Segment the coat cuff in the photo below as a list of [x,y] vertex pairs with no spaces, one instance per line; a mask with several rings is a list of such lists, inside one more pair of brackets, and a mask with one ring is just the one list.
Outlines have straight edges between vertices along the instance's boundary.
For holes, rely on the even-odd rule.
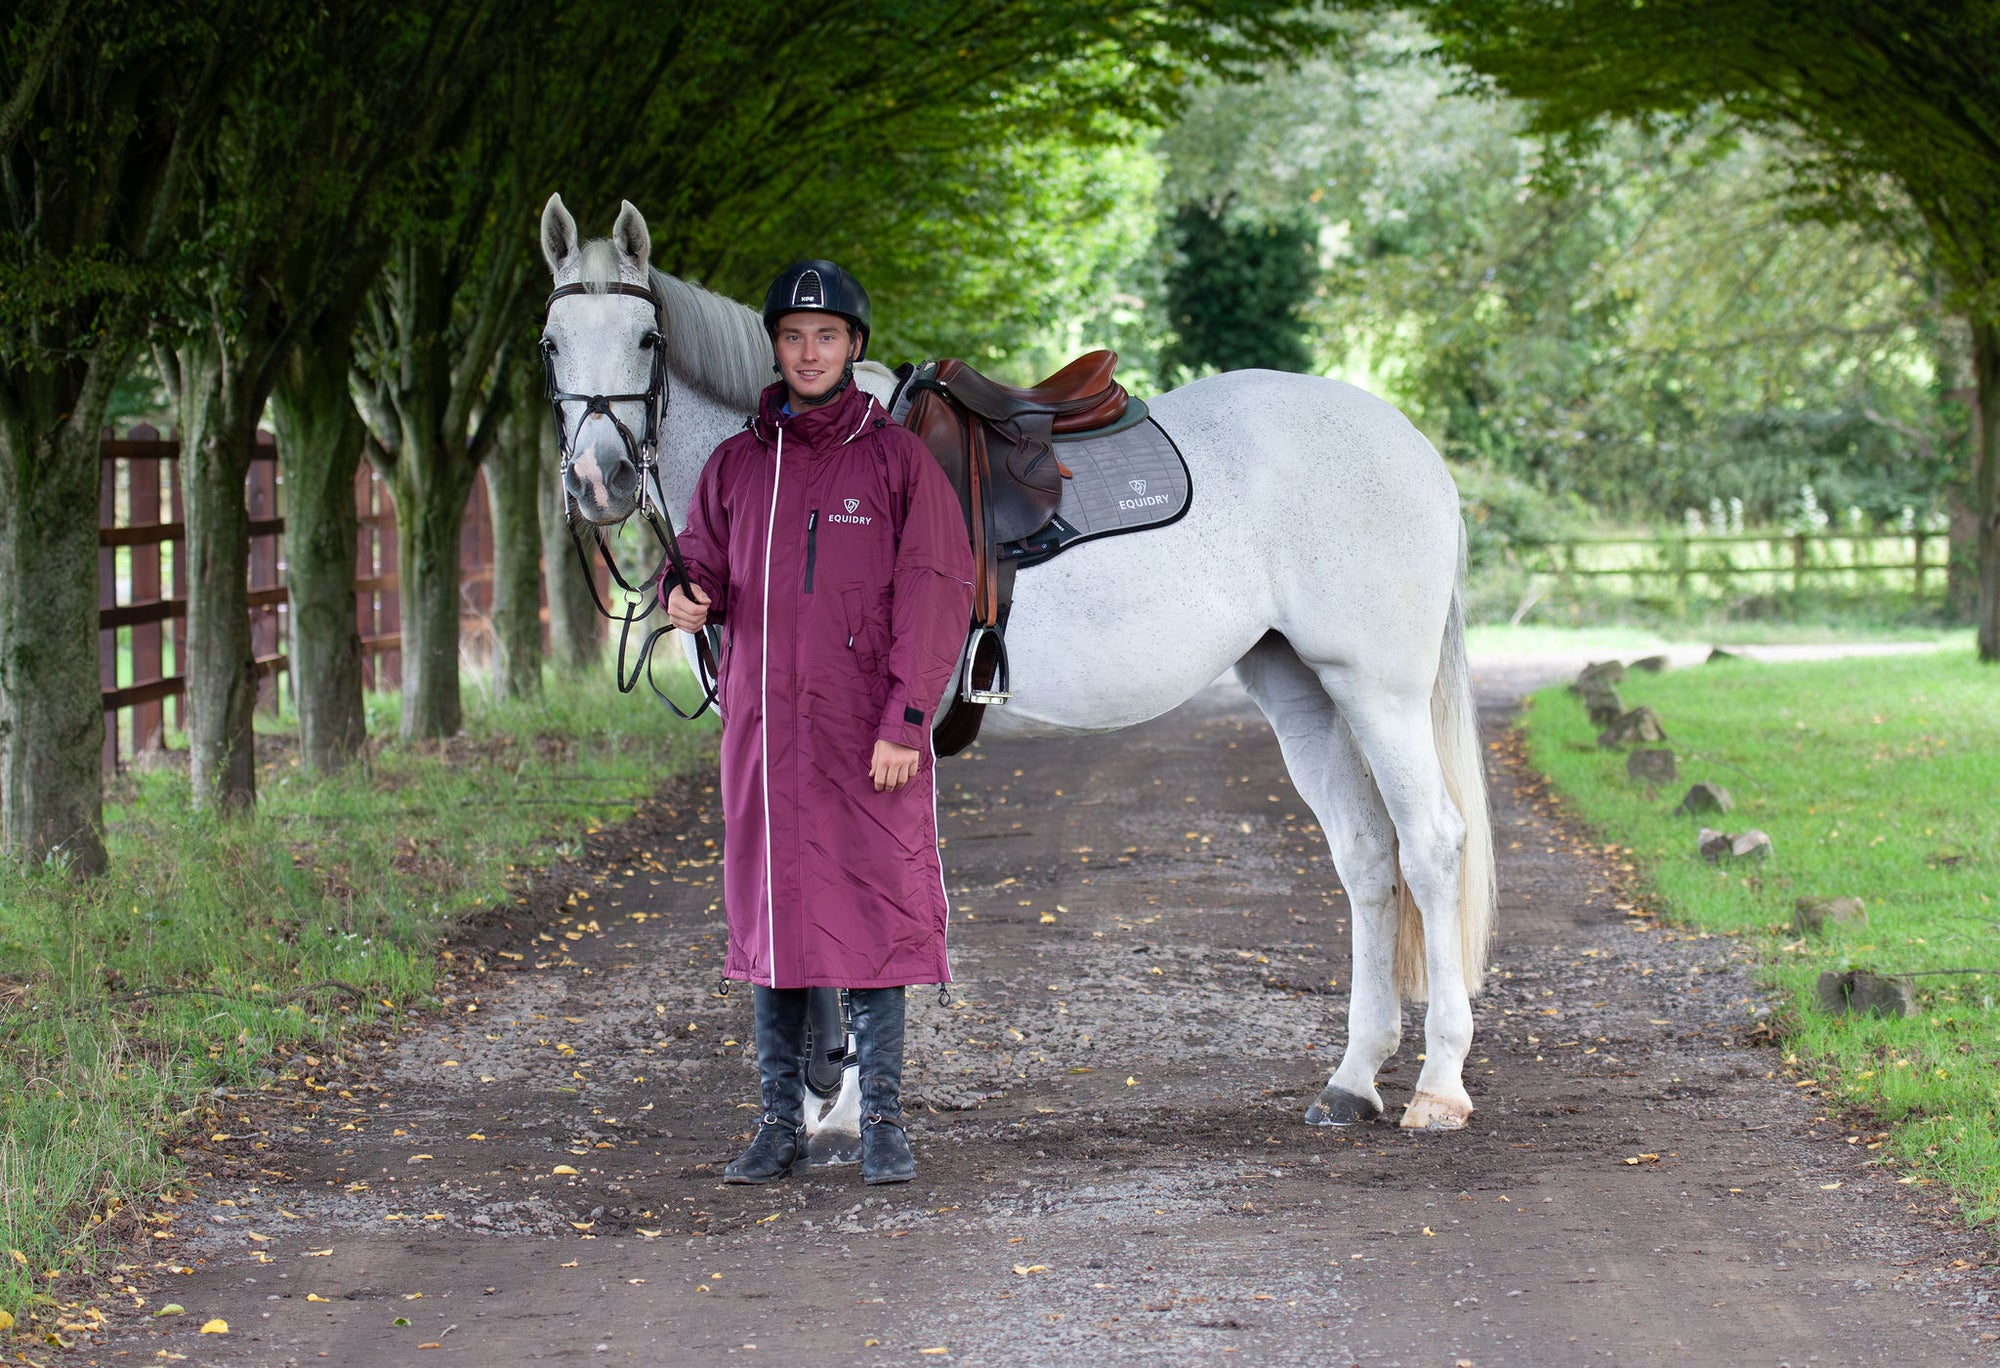
[[892,697],[886,706],[878,730],[878,738],[924,752],[929,746],[930,717],[922,710],[900,699]]

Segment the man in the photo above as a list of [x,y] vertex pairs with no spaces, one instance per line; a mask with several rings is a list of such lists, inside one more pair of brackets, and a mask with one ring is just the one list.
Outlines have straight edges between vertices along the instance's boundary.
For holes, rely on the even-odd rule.
[[729,636],[721,664],[722,786],[726,831],[724,897],[730,937],[723,975],[752,982],[763,1113],[750,1147],[724,1170],[726,1182],[763,1183],[785,1175],[803,1151],[803,1060],[809,987],[847,988],[863,1095],[862,1175],[867,1184],[909,1182],[915,1167],[900,1120],[905,985],[947,982],[946,905],[937,849],[931,723],[953,675],[970,617],[973,572],[968,536],[952,487],[923,444],[853,382],[853,364],[865,356],[872,314],[865,290],[839,266],[817,259],[796,264],[773,282],[763,309],[780,380],[767,388],[748,429],[719,445],[701,475],[681,544],[690,583],[669,585],[668,618],[683,631],[726,620]]

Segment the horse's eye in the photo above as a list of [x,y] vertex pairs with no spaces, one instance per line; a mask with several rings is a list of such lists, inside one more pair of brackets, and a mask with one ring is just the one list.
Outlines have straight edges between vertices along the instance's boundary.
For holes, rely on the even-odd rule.
[[650,331],[639,340],[639,345],[642,350],[652,350],[660,341],[660,334]]
[[557,354],[558,349],[555,340],[547,335],[540,339],[539,346],[543,354],[551,357]]

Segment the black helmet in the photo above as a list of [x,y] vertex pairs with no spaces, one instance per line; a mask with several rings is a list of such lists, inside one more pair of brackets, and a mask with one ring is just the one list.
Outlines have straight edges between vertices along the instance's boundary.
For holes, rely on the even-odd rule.
[[814,259],[796,262],[777,277],[767,291],[762,313],[767,332],[774,336],[780,319],[789,313],[806,311],[827,312],[844,318],[859,331],[861,339],[860,356],[865,358],[871,328],[872,312],[868,294],[851,274],[831,261]]

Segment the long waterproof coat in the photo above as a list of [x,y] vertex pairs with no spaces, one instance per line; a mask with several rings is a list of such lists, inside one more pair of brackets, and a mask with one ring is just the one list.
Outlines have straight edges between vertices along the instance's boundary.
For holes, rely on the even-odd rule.
[[[723,716],[724,897],[730,938],[723,975],[777,987],[883,987],[948,981],[945,896],[937,841],[931,724],[954,671],[969,622],[973,572],[968,535],[954,492],[925,446],[855,385],[826,406],[786,416],[783,385],[772,385],[747,429],[718,446],[700,477],[681,546],[688,573],[709,595],[725,635],[718,702]],[[897,792],[876,792],[870,774],[877,738],[915,748],[922,754],[916,779]]]

